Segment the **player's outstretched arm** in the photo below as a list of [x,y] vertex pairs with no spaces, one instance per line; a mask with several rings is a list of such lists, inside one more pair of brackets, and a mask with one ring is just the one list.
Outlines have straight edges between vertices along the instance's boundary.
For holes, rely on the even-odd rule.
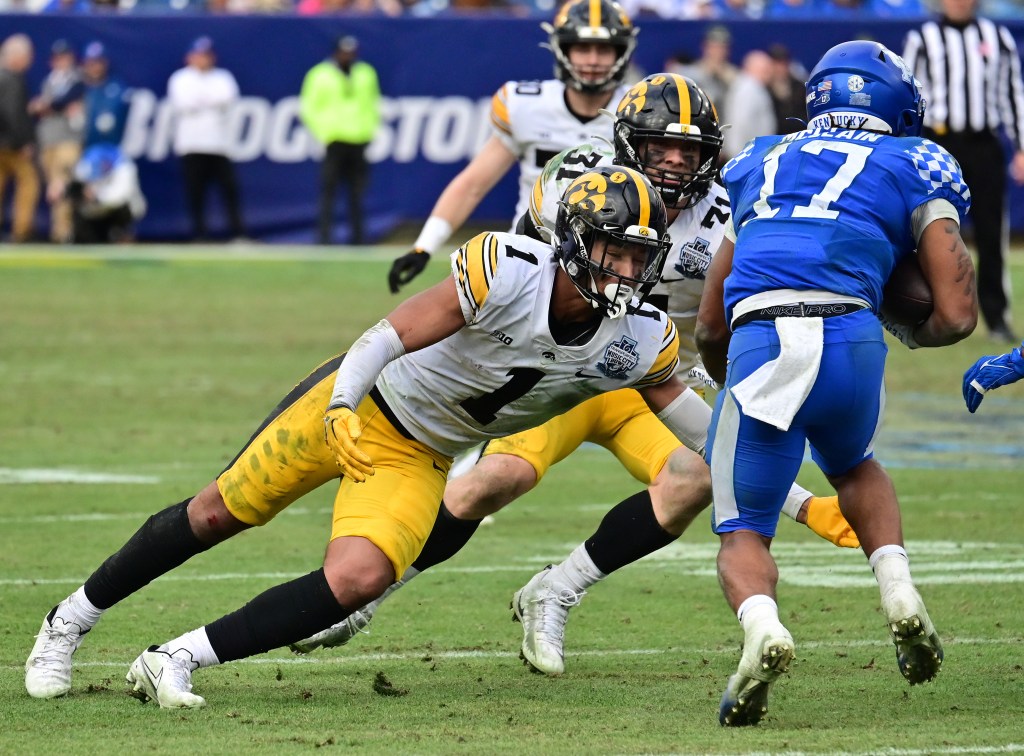
[[388,275],[388,284],[391,292],[396,293],[424,270],[430,258],[469,217],[483,199],[516,162],[516,156],[496,137],[492,135],[473,159],[447,186],[438,199],[429,217],[414,244],[414,249],[394,260]]
[[732,333],[726,318],[724,300],[724,279],[731,273],[734,247],[734,242],[726,237],[722,242],[707,271],[704,289],[701,299],[695,333],[698,349],[707,372],[713,380],[723,386],[725,382],[728,348]]
[[331,398],[325,413],[325,438],[342,472],[358,482],[373,474],[372,459],[356,446],[363,427],[356,411],[387,364],[409,352],[413,352],[443,340],[466,325],[454,278],[450,277],[402,303],[384,319],[363,333],[347,352],[339,368]]
[[940,218],[933,221],[925,228],[918,241],[918,256],[922,272],[932,291],[933,311],[927,319],[913,330],[913,338],[920,347],[937,347],[956,343],[972,333],[977,323],[978,307],[974,265],[961,237],[958,222],[948,218]]
[[988,391],[1016,382],[1024,378],[1024,359],[1021,352],[1022,347],[1018,347],[1007,354],[982,356],[964,374],[962,387],[964,399],[968,409],[972,414],[976,411]]

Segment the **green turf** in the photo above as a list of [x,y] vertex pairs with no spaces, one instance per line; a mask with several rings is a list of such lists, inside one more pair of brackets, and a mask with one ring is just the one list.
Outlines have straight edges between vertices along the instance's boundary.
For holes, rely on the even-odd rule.
[[[566,675],[552,680],[529,673],[517,659],[521,629],[510,621],[508,599],[537,569],[564,556],[593,531],[604,510],[638,488],[604,451],[586,448],[552,472],[540,488],[504,512],[452,561],[421,576],[381,608],[370,632],[347,647],[298,660],[284,651],[196,673],[194,683],[209,707],[188,713],[163,711],[125,696],[126,666],[142,649],[215,619],[265,588],[318,567],[329,526],[332,491],[316,491],[269,525],[201,555],[110,611],[76,655],[74,690],[63,700],[35,701],[23,692],[23,663],[44,613],[75,587],[152,512],[194,492],[219,471],[275,403],[312,367],[343,348],[395,305],[383,282],[394,248],[360,255],[292,249],[254,250],[117,248],[115,260],[86,252],[0,251],[0,629],[0,753],[292,753],[329,749],[388,754],[891,753],[1007,753],[1024,751],[1021,583],[1024,579],[1024,540],[1019,522],[1024,388],[1011,386],[986,399],[977,416],[968,415],[959,396],[961,373],[979,355],[1003,350],[980,334],[950,349],[910,351],[891,345],[888,419],[878,447],[902,495],[912,566],[946,646],[946,663],[936,683],[911,689],[900,677],[877,604],[877,592],[862,554],[833,548],[795,524],[783,522],[777,542],[782,614],[797,640],[798,661],[772,694],[770,714],[758,728],[725,731],[716,724],[719,695],[736,662],[741,632],[722,599],[714,575],[715,540],[704,517],[677,543],[596,586],[571,616]],[[137,476],[125,483],[18,482],[31,470]],[[419,288],[445,275],[444,261],[434,260]],[[823,490],[821,474],[805,465],[802,483]],[[1024,269],[1013,268],[1024,291]]]

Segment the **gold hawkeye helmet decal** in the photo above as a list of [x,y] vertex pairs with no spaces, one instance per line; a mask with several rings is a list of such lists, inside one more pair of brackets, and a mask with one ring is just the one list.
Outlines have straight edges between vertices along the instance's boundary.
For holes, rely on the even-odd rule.
[[570,186],[566,193],[566,199],[569,205],[579,205],[582,209],[596,212],[601,210],[606,203],[607,182],[604,176],[597,173],[587,173],[575,180]]
[[634,115],[639,113],[644,107],[646,103],[646,96],[648,89],[648,83],[646,80],[637,83],[630,89],[620,102],[616,112],[620,115]]

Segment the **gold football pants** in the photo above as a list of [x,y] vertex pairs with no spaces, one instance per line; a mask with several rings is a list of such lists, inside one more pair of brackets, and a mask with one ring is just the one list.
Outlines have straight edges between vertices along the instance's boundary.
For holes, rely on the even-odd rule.
[[594,397],[535,428],[489,442],[483,454],[508,454],[522,458],[534,467],[539,481],[551,466],[561,461],[586,441],[600,445],[612,452],[633,477],[648,486],[657,477],[669,456],[681,444],[649,408],[638,392],[632,389],[621,389]]
[[[369,395],[356,410],[365,428],[357,446],[370,456],[376,473],[361,484],[342,477],[334,504],[331,540],[344,536],[361,536],[371,541],[391,559],[397,577],[416,559],[429,533],[439,508],[451,459],[408,437],[387,417],[388,409]],[[231,515],[250,525],[264,525],[295,500],[340,475],[335,459],[326,444],[323,418],[330,399],[341,356],[324,363],[298,384],[268,417],[246,445],[217,479],[218,488]]]

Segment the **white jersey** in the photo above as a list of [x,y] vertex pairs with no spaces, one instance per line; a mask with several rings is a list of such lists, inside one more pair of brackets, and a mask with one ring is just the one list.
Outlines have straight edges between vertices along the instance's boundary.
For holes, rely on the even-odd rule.
[[239,99],[239,88],[233,75],[225,69],[219,68],[201,70],[193,66],[185,66],[172,74],[168,82],[168,98],[174,114],[174,150],[177,155],[198,154],[228,155],[231,127],[231,116],[233,108]]
[[[598,137],[612,141],[613,119],[600,115],[583,122],[569,110],[565,98],[565,84],[559,80],[529,81],[508,81],[492,97],[490,117],[494,135],[518,158],[520,167],[519,194],[514,219],[518,219],[527,209],[531,190],[547,161],[563,150]],[[612,107],[621,100],[630,87],[623,85],[612,91],[609,103]]]
[[[730,217],[730,204],[725,188],[714,182],[707,196],[694,206],[679,213],[668,229],[672,242],[660,280],[648,298],[650,302],[669,314],[678,329],[680,342],[679,357],[680,378],[693,387],[704,387],[702,382],[688,376],[689,369],[700,364],[694,333],[698,309],[704,286],[705,273],[721,243]],[[531,192],[529,214],[535,226],[553,233],[558,210],[558,201],[570,183],[585,172],[614,162],[613,152],[606,146],[588,143],[564,151],[548,162]]]
[[678,345],[677,330],[665,314],[647,304],[619,319],[603,318],[596,333],[584,345],[559,345],[550,334],[549,313],[558,263],[551,245],[522,236],[491,232],[477,236],[452,254],[452,269],[467,325],[451,336],[427,348],[403,356],[387,365],[376,386],[401,425],[417,440],[451,457],[483,440],[507,436],[541,424],[595,395],[622,388],[652,386],[668,380],[676,370]]

